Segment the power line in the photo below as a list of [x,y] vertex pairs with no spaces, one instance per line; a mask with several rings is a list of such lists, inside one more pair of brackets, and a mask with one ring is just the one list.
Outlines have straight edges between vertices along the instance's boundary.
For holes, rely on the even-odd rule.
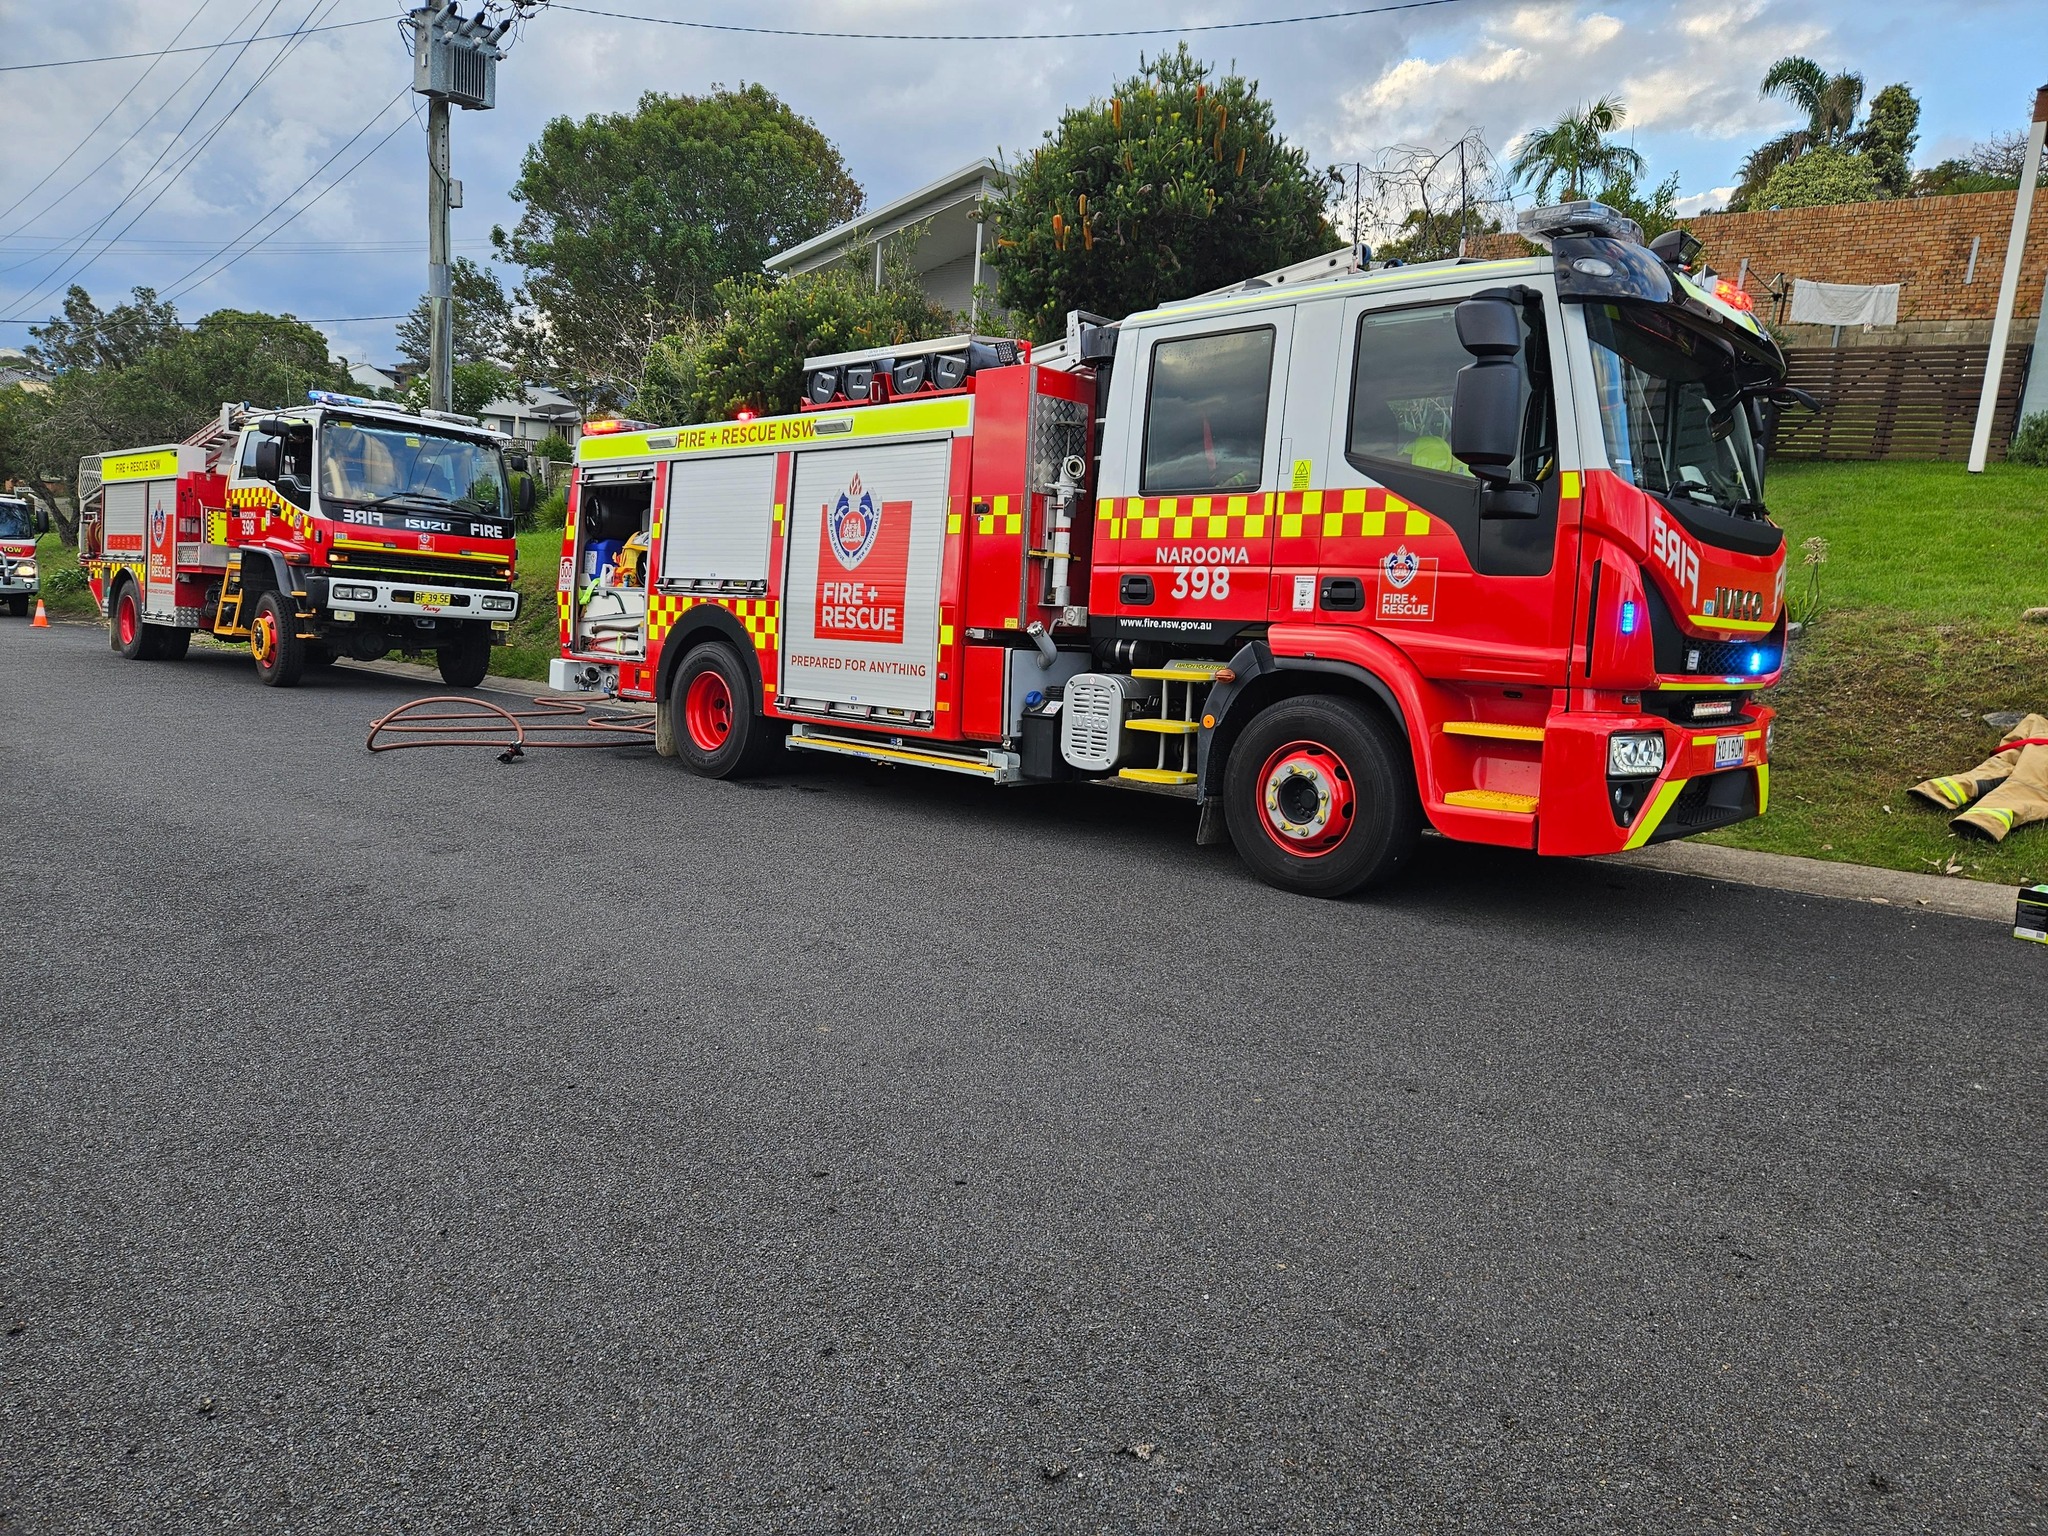
[[[297,29],[285,35],[285,44],[230,107],[206,131],[171,170],[152,195],[114,235],[118,239],[132,229],[199,158],[242,107],[295,50],[315,16],[330,13],[337,1],[315,0]],[[179,130],[152,164],[151,172],[173,145],[186,133],[215,92],[224,84],[256,38],[252,36]],[[5,307],[21,307],[34,302],[46,292],[54,294],[58,282],[74,281],[106,254],[105,245],[67,273],[49,279],[31,295]],[[143,181],[123,197],[79,247],[80,252],[146,182],[149,172],[145,172]],[[263,19],[266,24],[283,0],[273,0]]]
[[1399,0],[1395,3],[1283,17],[1258,18],[1244,21],[1131,28],[1027,33],[947,33],[861,32],[769,27],[628,14],[557,2],[548,8],[604,18],[665,25],[696,30],[766,36],[851,41],[1003,42],[1112,39],[1242,30],[1347,19],[1458,4],[1464,0]]
[[[60,172],[132,97],[166,56],[168,52],[160,52],[122,95],[64,157],[27,190],[4,209],[0,209],[0,219],[9,216]],[[175,44],[197,20],[212,0],[201,0],[171,41]]]
[[[157,57],[180,53],[209,52],[236,45],[240,40],[232,37],[215,43],[64,60],[45,61],[23,64],[0,65],[0,72],[55,68]],[[385,15],[346,23],[333,23],[296,32],[266,35],[247,39],[246,42],[277,40],[368,25],[382,24],[390,20]]]
[[[289,219],[258,239],[252,244],[237,251],[237,247],[310,184],[336,160],[351,147],[412,89],[409,84],[404,86],[358,129],[345,140],[324,160],[297,185],[228,241],[206,256],[169,285],[164,297],[168,299],[176,299],[192,285],[189,281],[221,257],[236,252],[232,260],[202,281],[209,281],[242,257],[260,248],[274,235],[291,223]],[[325,190],[330,191],[346,178],[345,174]],[[377,147],[381,146],[391,135],[387,134]],[[305,205],[309,209],[317,198]],[[327,195],[324,190],[319,196]]]
[[[281,231],[314,206],[326,196],[348,180],[355,172],[406,126],[406,121],[402,119],[343,173],[270,232],[274,234]],[[202,278],[181,288],[178,293],[188,293],[216,278],[245,257],[262,246],[264,240],[259,240],[252,245],[240,251]]]
[[[310,325],[320,325],[385,321],[405,319],[409,315],[402,313],[366,316],[303,318],[300,323]],[[0,325],[13,325],[30,326],[44,324],[46,320],[18,319],[14,320],[0,320]],[[195,329],[204,322],[202,320],[175,322],[182,329]],[[286,316],[297,320],[301,317]]]

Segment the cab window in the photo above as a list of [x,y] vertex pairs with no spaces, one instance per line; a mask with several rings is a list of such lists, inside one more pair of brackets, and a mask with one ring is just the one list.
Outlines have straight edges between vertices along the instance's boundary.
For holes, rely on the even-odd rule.
[[[1450,419],[1458,372],[1474,360],[1457,339],[1454,302],[1368,313],[1359,319],[1347,451],[1354,465],[1369,474],[1388,466],[1472,480],[1470,470],[1450,454]],[[1547,398],[1531,402],[1530,377],[1548,375],[1540,365],[1543,339],[1523,313],[1525,430],[1522,462],[1512,468],[1512,477],[1540,481],[1553,465],[1551,415]]]
[[1149,495],[1254,489],[1262,478],[1275,337],[1271,326],[1159,342],[1152,349],[1140,490]]

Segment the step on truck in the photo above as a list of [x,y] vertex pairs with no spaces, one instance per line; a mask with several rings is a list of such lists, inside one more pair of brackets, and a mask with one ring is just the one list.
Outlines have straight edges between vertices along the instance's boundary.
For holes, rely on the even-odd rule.
[[1773,712],[1758,699],[1784,665],[1784,540],[1763,506],[1762,433],[1785,394],[1783,358],[1733,283],[1687,268],[1682,240],[1646,247],[1635,225],[1596,203],[1537,210],[1522,225],[1547,251],[1530,258],[1377,267],[1347,251],[1111,323],[1078,313],[1051,346],[974,336],[808,361],[798,414],[668,428],[591,422],[579,447],[557,586],[561,647],[551,682],[656,703],[659,747],[703,776],[740,774],[786,748],[962,774],[1005,785],[1075,779],[1194,800],[1203,841],[1230,840],[1257,874],[1286,889],[1333,896],[1385,877],[1410,858],[1425,827],[1452,839],[1566,855],[1601,854],[1726,826],[1766,810]]
[[262,683],[283,687],[338,659],[431,654],[449,686],[472,688],[487,675],[492,644],[501,643],[517,613],[515,516],[531,506],[531,481],[508,474],[507,440],[466,417],[313,390],[303,406],[266,410],[226,403],[216,421],[181,443],[88,456],[80,468],[80,560],[116,650],[131,660],[182,657],[194,632],[247,643]]
[[47,529],[47,516],[42,509],[24,497],[0,491],[0,599],[13,617],[26,617],[41,593],[36,539]]

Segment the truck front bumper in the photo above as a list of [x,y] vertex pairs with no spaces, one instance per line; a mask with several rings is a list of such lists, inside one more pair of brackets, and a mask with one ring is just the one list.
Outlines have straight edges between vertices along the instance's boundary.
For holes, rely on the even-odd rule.
[[[1718,829],[1763,814],[1769,805],[1772,709],[1750,701],[1738,717],[1718,722],[1676,722],[1654,715],[1579,713],[1553,716],[1546,726],[1536,850],[1544,854],[1583,855],[1611,853]],[[1655,774],[1611,775],[1608,742],[1623,733],[1661,735],[1664,745],[1664,766]]]
[[517,617],[520,595],[511,589],[482,589],[459,586],[436,586],[426,582],[391,582],[338,576],[328,582],[327,607],[335,613],[506,623]]

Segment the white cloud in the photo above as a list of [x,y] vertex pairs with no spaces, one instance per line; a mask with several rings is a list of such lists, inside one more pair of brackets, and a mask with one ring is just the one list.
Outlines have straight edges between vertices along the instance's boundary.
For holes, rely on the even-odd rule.
[[1692,194],[1677,198],[1674,205],[1679,218],[1693,217],[1708,209],[1721,209],[1736,192],[1735,186],[1730,185],[1711,189],[1704,193]]

